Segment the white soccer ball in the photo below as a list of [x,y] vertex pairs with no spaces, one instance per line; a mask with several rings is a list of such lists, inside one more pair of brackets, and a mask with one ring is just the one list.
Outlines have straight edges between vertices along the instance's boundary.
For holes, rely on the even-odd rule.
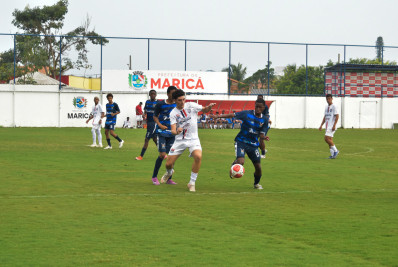
[[243,166],[239,164],[235,164],[231,166],[230,170],[230,174],[231,178],[241,178],[244,174],[245,170]]

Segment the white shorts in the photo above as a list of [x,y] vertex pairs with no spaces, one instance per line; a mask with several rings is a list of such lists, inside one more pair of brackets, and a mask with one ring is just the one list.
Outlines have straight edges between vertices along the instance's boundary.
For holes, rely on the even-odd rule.
[[96,130],[100,130],[101,128],[101,124],[93,124],[92,127],[92,129]]
[[337,129],[334,131],[333,131],[330,129],[326,129],[325,136],[334,137],[334,133],[335,133]]
[[143,120],[143,116],[141,115],[136,115],[136,120],[138,121],[142,121]]
[[202,150],[202,149],[199,138],[195,140],[176,140],[170,150],[169,155],[180,155],[184,152],[186,148],[188,148],[190,153],[189,156],[191,157],[192,152],[196,150]]

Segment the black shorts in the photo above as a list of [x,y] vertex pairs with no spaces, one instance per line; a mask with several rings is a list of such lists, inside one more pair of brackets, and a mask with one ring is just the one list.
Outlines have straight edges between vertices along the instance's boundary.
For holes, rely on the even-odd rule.
[[145,138],[148,139],[150,139],[154,137],[155,135],[156,137],[156,123],[147,123],[147,130]]
[[258,147],[251,146],[242,142],[235,142],[235,150],[236,158],[242,157],[245,158],[245,152],[253,163],[258,163],[261,161],[261,157],[259,152]]
[[114,130],[115,126],[115,124],[105,124],[105,125],[104,129],[107,130]]
[[175,138],[174,136],[170,137],[166,137],[159,135],[157,137],[157,141],[158,151],[160,152],[164,152],[169,153],[170,150],[173,144],[174,144]]

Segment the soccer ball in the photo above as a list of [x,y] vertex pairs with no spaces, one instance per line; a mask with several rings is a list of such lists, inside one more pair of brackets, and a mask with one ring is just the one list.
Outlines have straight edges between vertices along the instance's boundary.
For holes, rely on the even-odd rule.
[[230,177],[233,178],[241,178],[244,174],[245,171],[243,166],[239,164],[235,164],[231,166],[230,173]]

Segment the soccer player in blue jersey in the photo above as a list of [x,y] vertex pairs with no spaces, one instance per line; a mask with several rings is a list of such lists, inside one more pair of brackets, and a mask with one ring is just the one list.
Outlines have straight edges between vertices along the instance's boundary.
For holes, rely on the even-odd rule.
[[149,92],[150,100],[145,101],[144,114],[145,118],[146,116],[147,126],[147,131],[143,148],[142,148],[140,156],[136,157],[136,160],[142,160],[147,148],[148,148],[149,141],[151,137],[157,146],[157,137],[155,132],[156,128],[156,124],[153,118],[155,109],[155,107],[158,101],[156,100],[157,92],[154,90],[150,90]]
[[235,139],[235,148],[236,158],[233,164],[239,164],[244,165],[245,152],[252,162],[255,168],[254,179],[254,189],[260,190],[264,188],[259,183],[262,175],[260,154],[258,149],[259,145],[258,138],[269,141],[269,137],[266,135],[269,128],[269,117],[263,114],[266,105],[264,99],[257,99],[255,105],[255,110],[247,110],[233,114],[217,115],[213,117],[217,118],[235,118],[242,121],[240,132],[238,134]]
[[114,131],[115,126],[117,118],[117,116],[120,112],[119,105],[118,107],[117,103],[113,102],[113,95],[110,93],[108,93],[107,96],[108,103],[106,105],[106,118],[105,127],[106,141],[107,139],[108,146],[103,149],[112,149],[109,133],[116,139],[119,141],[119,147],[120,149],[123,145],[124,141],[118,137],[118,136]]
[[[152,181],[155,186],[160,184],[157,176],[163,160],[169,152],[175,140],[175,136],[171,133],[170,118],[170,113],[176,106],[174,99],[172,98],[172,94],[178,89],[174,86],[170,86],[167,90],[168,99],[160,101],[156,104],[153,119],[157,125],[156,129],[157,139],[157,143],[159,154],[158,158],[156,160],[154,169],[152,177]],[[171,180],[172,176],[167,180],[167,184],[177,184]]]

